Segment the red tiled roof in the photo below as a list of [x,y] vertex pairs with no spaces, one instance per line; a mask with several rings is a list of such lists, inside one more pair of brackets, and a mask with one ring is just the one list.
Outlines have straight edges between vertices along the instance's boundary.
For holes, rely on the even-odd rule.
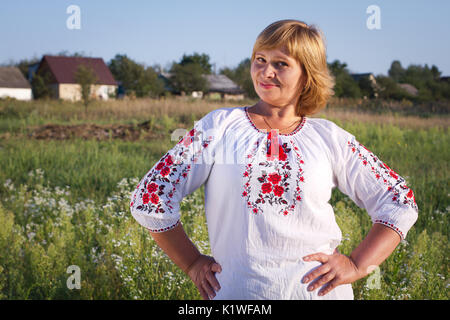
[[46,60],[51,71],[56,79],[57,83],[77,83],[75,79],[75,74],[79,65],[84,65],[92,68],[98,80],[97,84],[112,85],[117,85],[115,80],[109,69],[104,62],[102,58],[73,57],[59,56],[53,56],[45,55],[43,58],[41,63]]

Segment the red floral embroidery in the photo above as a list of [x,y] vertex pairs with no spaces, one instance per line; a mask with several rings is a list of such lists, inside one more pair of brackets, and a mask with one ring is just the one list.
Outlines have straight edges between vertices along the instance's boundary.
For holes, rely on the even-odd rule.
[[281,177],[280,175],[276,173],[271,173],[273,174],[269,174],[269,176],[268,181],[269,181],[273,184],[277,184],[281,181]]
[[155,169],[157,170],[161,170],[165,165],[164,162],[159,162],[156,167]]
[[170,168],[166,166],[162,168],[160,173],[162,174],[160,175],[167,176],[170,172]]
[[149,193],[145,193],[143,196],[142,200],[143,202],[143,204],[147,204],[150,200],[150,196]]
[[169,155],[165,160],[166,165],[169,166],[173,164],[173,159],[171,155]]
[[272,184],[270,183],[264,183],[263,185],[262,183],[261,189],[263,193],[270,193],[272,190]]
[[158,204],[159,200],[158,194],[157,196],[155,193],[152,193],[151,196],[151,202],[154,204]]
[[149,193],[153,193],[154,192],[158,189],[158,185],[155,183],[151,183],[147,185],[147,190]]
[[405,179],[400,176],[393,170],[378,158],[368,149],[362,144],[355,140],[355,142],[349,141],[347,143],[353,153],[358,154],[358,157],[362,162],[364,166],[370,165],[370,169],[377,180],[383,177],[383,182],[387,187],[387,191],[393,192],[392,201],[401,204],[405,204],[410,206],[416,210],[418,210],[417,204],[416,204],[413,192],[409,187],[407,187]]
[[[158,213],[165,213],[168,209],[171,213],[173,209],[171,201],[177,189],[177,185],[186,179],[191,169],[191,163],[196,163],[204,148],[206,148],[212,140],[211,136],[206,138],[201,141],[202,132],[193,128],[177,144],[172,150],[162,157],[153,170],[150,170],[143,180],[137,185],[136,189],[140,189],[140,192],[135,192],[130,206],[135,205],[137,210],[141,210],[149,213],[153,212]],[[199,148],[193,152],[191,144],[197,140],[203,148]],[[167,198],[162,199],[163,196],[167,196]]]
[[[267,142],[263,148],[259,149],[259,141],[256,142],[247,158],[254,159],[253,163],[248,163],[243,174],[246,179],[242,195],[246,200],[248,206],[253,214],[259,214],[263,212],[263,205],[277,206],[278,213],[285,216],[294,211],[297,202],[301,200],[300,192],[302,192],[299,183],[304,182],[303,171],[300,165],[304,163],[298,151],[295,151],[294,157],[297,161],[298,168],[293,169],[288,156],[292,150],[289,148],[288,143],[279,144],[269,133],[267,137]],[[264,159],[264,157],[256,157],[259,150],[265,155],[265,160],[259,162],[255,159]],[[271,149],[278,150],[278,154],[271,154]],[[292,140],[290,145],[294,145]],[[292,193],[287,193],[292,189]],[[297,175],[293,175],[296,171]],[[257,173],[256,177],[254,173]]]
[[284,188],[278,185],[276,185],[275,187],[274,185],[273,191],[274,189],[274,194],[277,196],[281,197],[282,196],[284,192]]
[[413,191],[410,189],[407,195],[408,198],[413,198],[414,196]]

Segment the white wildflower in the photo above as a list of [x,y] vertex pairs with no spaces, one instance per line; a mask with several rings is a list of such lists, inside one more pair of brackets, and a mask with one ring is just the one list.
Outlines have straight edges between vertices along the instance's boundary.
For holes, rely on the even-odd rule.
[[11,179],[7,179],[4,184],[4,187],[9,190],[12,191],[15,189]]

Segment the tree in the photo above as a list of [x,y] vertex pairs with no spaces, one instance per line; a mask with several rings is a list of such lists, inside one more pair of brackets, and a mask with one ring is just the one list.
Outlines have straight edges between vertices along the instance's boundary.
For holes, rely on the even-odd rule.
[[184,66],[192,63],[200,66],[203,74],[211,74],[212,72],[212,66],[209,61],[210,61],[210,59],[209,55],[205,54],[199,54],[195,52],[193,55],[183,55],[183,56],[179,64],[182,66]]
[[253,81],[251,77],[251,58],[247,58],[242,60],[235,69],[225,68],[220,71],[220,73],[225,75],[241,87],[244,91],[246,96],[253,99],[258,97],[254,87]]
[[381,75],[376,77],[376,81],[380,88],[379,95],[378,97],[382,99],[389,99],[396,100],[411,99],[412,97],[404,90],[400,87],[398,85],[396,81],[390,77],[382,76]]
[[330,64],[328,64],[328,67],[330,71],[335,77],[340,75],[344,73],[348,73],[347,66],[348,65],[344,62],[340,62],[339,60],[335,60]]
[[30,59],[23,59],[16,63],[15,64],[15,65],[22,73],[27,80],[28,78],[28,69],[30,65],[38,63],[40,60],[39,58],[35,57],[34,57]]
[[438,68],[434,65],[430,68],[426,63],[423,67],[422,65],[411,64],[404,70],[400,76],[397,81],[400,83],[407,83],[412,85],[418,89],[418,95],[412,99],[421,102],[425,102],[441,100],[445,99],[448,95],[447,91],[448,87],[441,83],[440,80],[441,73]]
[[438,66],[433,65],[431,69],[431,72],[434,80],[439,80],[441,75],[441,73],[437,67]]
[[121,85],[125,91],[125,94],[128,94],[132,91],[136,92],[138,85],[138,81],[141,76],[142,71],[143,67],[132,60],[125,55],[118,54],[107,64],[110,70],[116,80],[121,82]]
[[108,66],[115,79],[121,82],[121,85],[128,96],[133,93],[138,97],[146,97],[144,96],[158,97],[164,93],[164,82],[158,78],[156,73],[152,67],[145,68],[143,65],[137,63],[125,55],[117,54],[108,64]]
[[85,110],[87,113],[87,108],[90,101],[91,90],[91,86],[97,82],[97,78],[94,71],[93,71],[91,67],[87,66],[80,64],[82,65],[79,65],[75,74],[75,81],[80,85],[81,89],[81,93],[83,102],[85,106]]
[[399,82],[404,77],[405,73],[405,71],[401,65],[400,61],[396,60],[392,62],[391,65],[390,69],[388,70],[388,74],[394,81]]
[[139,77],[135,90],[137,97],[151,97],[156,98],[161,96],[164,92],[164,84],[162,80],[158,79],[158,75],[152,67],[148,67],[142,70]]
[[50,73],[46,70],[41,70],[41,71],[35,74],[31,82],[32,91],[34,99],[44,99],[49,98],[52,96],[52,92],[50,88],[51,78],[52,78]]
[[361,97],[361,90],[358,85],[358,84],[351,76],[347,68],[347,64],[343,63],[338,60],[334,60],[331,64],[328,64],[328,68],[335,78],[335,84],[334,91],[336,97],[347,97],[356,98]]
[[373,84],[368,77],[361,77],[358,82],[358,85],[360,89],[362,95],[368,98],[371,98],[375,97],[375,90],[373,86],[375,86]]
[[79,52],[70,53],[68,50],[63,50],[56,54],[57,56],[74,57],[84,57],[88,56],[83,52],[85,51]]
[[190,63],[183,65],[174,63],[170,71],[172,74],[170,80],[175,90],[179,92],[184,92],[189,95],[194,91],[208,91],[208,86],[207,81],[203,74],[204,69],[197,63]]

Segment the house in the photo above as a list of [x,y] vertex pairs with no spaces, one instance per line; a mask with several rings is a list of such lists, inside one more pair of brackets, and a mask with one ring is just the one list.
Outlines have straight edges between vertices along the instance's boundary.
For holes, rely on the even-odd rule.
[[412,85],[410,84],[405,83],[401,83],[397,85],[409,94],[409,95],[413,96],[417,96],[418,94],[418,89]]
[[173,93],[177,93],[173,86],[172,86],[170,78],[172,77],[172,73],[165,72],[161,71],[163,72],[158,73],[158,78],[162,80],[164,83],[164,90]]
[[[205,97],[212,99],[222,99],[227,100],[232,99],[236,99],[236,100],[244,98],[244,91],[236,84],[226,76],[221,74],[220,75],[212,74],[202,76],[207,80],[208,88],[207,92],[196,91],[192,92],[192,97],[196,98],[200,98]],[[170,80],[172,73],[162,72],[157,76],[164,81],[164,89],[175,94],[180,94],[172,87]]]
[[26,79],[23,75],[21,71],[16,67],[0,67],[0,98],[11,97],[20,100],[32,100],[32,91],[30,83]]
[[376,97],[378,96],[378,92],[380,91],[380,88],[376,81],[376,79],[373,73],[361,73],[357,74],[353,73],[354,74],[350,74],[350,75],[353,79],[356,82],[361,86],[360,82],[364,80],[368,80],[369,84],[373,91],[373,96]]
[[376,80],[374,75],[372,74],[374,73],[364,73],[356,74],[354,73],[350,76],[357,82],[359,82],[360,79],[367,78],[371,83],[376,84]]
[[211,74],[209,75],[205,75],[209,85],[209,90],[204,94],[208,97],[213,99],[216,98],[220,98],[225,100],[234,99],[239,100],[244,98],[244,91],[236,84],[226,76],[222,74],[217,75],[215,74]]
[[28,65],[27,79],[30,84],[32,83],[33,77],[37,70],[39,66],[40,62],[36,62],[38,63],[35,63]]
[[91,69],[95,75],[97,79],[96,83],[91,88],[91,97],[99,99],[106,100],[116,95],[117,83],[106,64],[104,62],[102,58],[75,57],[61,56],[56,56],[44,55],[37,68],[36,74],[44,77],[47,84],[50,88],[54,98],[74,101],[81,100],[81,87],[77,82],[75,76],[79,66],[82,65]]

